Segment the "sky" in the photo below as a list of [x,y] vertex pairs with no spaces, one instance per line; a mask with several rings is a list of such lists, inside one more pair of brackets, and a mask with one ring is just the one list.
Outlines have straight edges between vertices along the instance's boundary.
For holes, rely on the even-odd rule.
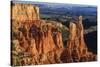
[[64,3],[77,4],[90,5],[96,5],[100,3],[98,1],[100,0],[11,0],[14,1],[32,1],[45,2],[58,3]]

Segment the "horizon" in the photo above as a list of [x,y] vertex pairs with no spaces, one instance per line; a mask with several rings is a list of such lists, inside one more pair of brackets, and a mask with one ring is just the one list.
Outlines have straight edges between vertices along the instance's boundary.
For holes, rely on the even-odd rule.
[[44,2],[32,1],[10,1],[13,3],[26,4],[39,4],[37,5],[41,4],[48,5],[52,6],[50,5],[56,6],[60,5],[61,6],[66,6],[79,7],[92,7],[97,8],[97,6],[96,5],[92,5],[86,4],[88,5],[84,4],[78,4],[66,3],[57,3],[53,2],[55,3],[48,2]]

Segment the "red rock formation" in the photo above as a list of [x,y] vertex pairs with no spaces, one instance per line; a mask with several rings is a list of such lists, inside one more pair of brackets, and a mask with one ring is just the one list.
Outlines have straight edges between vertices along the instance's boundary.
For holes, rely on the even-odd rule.
[[[25,52],[27,52],[32,55],[32,64],[44,64],[53,63],[60,62],[60,59],[59,59],[61,51],[58,50],[62,48],[63,48],[62,36],[61,33],[56,30],[55,38],[54,36],[53,29],[54,29],[50,23],[46,23],[46,21],[45,20],[41,20],[39,17],[39,8],[33,5],[25,4],[13,4],[12,7],[12,22],[15,26],[14,30],[14,32],[16,28],[17,32],[16,30],[17,34],[19,32],[18,38],[20,47],[22,48],[25,53],[23,54],[28,54]],[[25,61],[22,60],[23,64],[25,64],[25,65],[29,63],[26,60],[28,59],[25,59]],[[16,23],[17,25],[16,21],[17,23],[18,21],[18,26],[15,25]],[[60,52],[55,52],[58,51]]]
[[[64,60],[61,61],[68,62],[75,62],[84,61],[88,61],[89,59],[94,60],[93,58],[88,58],[88,54],[91,52],[89,52],[84,40],[84,36],[83,32],[84,34],[84,29],[82,23],[82,17],[81,15],[76,23],[72,23],[71,21],[69,28],[70,26],[69,30],[70,34],[69,36],[69,40],[67,42],[67,47],[64,52],[67,58],[66,59],[66,60],[63,59],[63,55],[62,54],[62,58],[60,58]],[[91,54],[91,57],[93,57],[93,54]]]
[[55,38],[54,36],[55,45],[59,48],[63,48],[62,36],[61,32],[55,32]]
[[31,41],[31,43],[28,49],[29,51],[30,49],[29,53],[30,51],[32,55],[37,55],[38,53],[36,46],[36,44],[34,38],[32,38]]
[[39,18],[39,8],[36,6],[34,6],[30,4],[13,4],[12,9],[12,20],[15,20],[21,22],[30,21],[34,20],[38,20]]
[[[27,4],[13,4],[12,7],[12,18],[11,16],[12,22],[12,27],[13,33],[12,38],[13,36],[12,42],[16,47],[18,44],[18,48],[17,46],[16,49],[20,49],[20,51],[19,50],[15,50],[19,53],[18,56],[24,56],[19,54],[21,53],[25,55],[25,58],[22,57],[22,61],[20,58],[19,60],[21,61],[18,61],[19,65],[24,65],[35,64],[33,65],[40,64],[47,64],[60,63],[64,62],[85,61],[90,61],[97,58],[96,57],[96,56],[90,52],[88,50],[84,40],[84,36],[83,33],[84,31],[82,23],[82,19],[81,15],[76,23],[72,23],[71,21],[69,28],[70,35],[69,36],[69,40],[67,42],[67,46],[65,49],[63,46],[62,37],[62,33],[58,31],[56,27],[55,27],[50,23],[46,23],[46,21],[39,18],[39,8],[33,5]],[[13,65],[17,65],[16,61]],[[27,57],[27,56],[31,57],[30,59],[28,58]],[[11,60],[15,60],[17,59],[13,59]]]

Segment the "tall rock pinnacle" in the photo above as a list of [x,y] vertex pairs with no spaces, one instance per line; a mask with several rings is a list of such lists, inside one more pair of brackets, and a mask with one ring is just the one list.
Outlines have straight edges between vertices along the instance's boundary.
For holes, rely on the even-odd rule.
[[[66,54],[69,58],[66,59],[66,62],[74,62],[85,61],[89,61],[89,59],[94,60],[93,58],[88,58],[88,57],[90,53],[91,52],[89,52],[84,40],[84,33],[83,35],[84,31],[84,30],[82,22],[82,16],[79,16],[78,21],[74,22],[76,23],[71,22],[69,28],[70,35],[69,36],[69,40],[67,42],[67,46],[66,50],[67,54]],[[90,56],[92,57],[94,55],[91,54]],[[84,58],[83,59],[83,57],[84,57]]]

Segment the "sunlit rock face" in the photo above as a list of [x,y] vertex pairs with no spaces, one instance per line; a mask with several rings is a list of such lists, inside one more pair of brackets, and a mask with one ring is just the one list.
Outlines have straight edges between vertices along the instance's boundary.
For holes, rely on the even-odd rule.
[[[70,35],[69,36],[69,40],[67,42],[67,46],[65,50],[64,51],[65,55],[64,56],[63,54],[61,58],[63,62],[75,62],[88,61],[93,60],[91,61],[96,60],[96,55],[94,54],[89,54],[92,52],[89,52],[85,42],[84,39],[84,33],[83,35],[84,31],[82,23],[82,16],[79,16],[78,21],[74,22],[76,23],[71,22],[69,28]],[[68,57],[65,59],[67,60],[65,60],[63,56]],[[89,56],[92,58],[87,57]]]
[[[46,23],[46,21],[39,18],[39,8],[36,6],[28,4],[13,4],[12,7],[12,18],[11,16],[12,22],[12,37],[13,37],[12,41],[16,40],[19,42],[17,43],[15,42],[11,42],[14,44],[12,44],[14,47],[15,43],[19,48],[17,49],[20,49],[20,52],[17,52],[23,54],[18,56],[20,57],[21,56],[29,56],[31,57],[28,62],[28,58],[24,58],[24,61],[23,59],[19,61],[18,62],[19,65],[36,64],[44,64],[55,63],[60,62],[60,57],[59,59],[60,55],[61,51],[60,50],[57,54],[56,52],[62,48],[63,48],[62,36],[61,32],[60,32],[56,30],[54,30],[54,29],[51,24]],[[13,65],[17,65],[17,62],[13,62],[17,59],[13,58],[12,60],[13,64],[12,62]],[[31,59],[32,61],[32,62],[30,61]],[[55,35],[54,33],[55,32]],[[12,54],[13,56],[13,53]]]
[[35,6],[28,4],[13,4],[12,9],[12,20],[15,20],[20,22],[24,22],[28,21],[37,20],[39,19],[39,8],[36,6]]
[[89,52],[84,40],[84,34],[83,36],[84,31],[82,23],[82,16],[79,17],[77,22],[73,23],[72,21],[69,26],[69,30],[70,34],[69,33],[69,38],[66,44],[67,47],[64,47],[62,39],[62,33],[55,27],[51,23],[47,23],[47,21],[45,20],[40,19],[39,14],[39,7],[35,6],[36,5],[24,4],[13,4],[11,9],[12,15],[11,19],[12,21],[12,51],[11,49],[12,55],[12,65],[33,65],[46,64],[63,63],[74,62],[85,61],[89,61],[96,60],[96,55],[95,55],[91,52]]

